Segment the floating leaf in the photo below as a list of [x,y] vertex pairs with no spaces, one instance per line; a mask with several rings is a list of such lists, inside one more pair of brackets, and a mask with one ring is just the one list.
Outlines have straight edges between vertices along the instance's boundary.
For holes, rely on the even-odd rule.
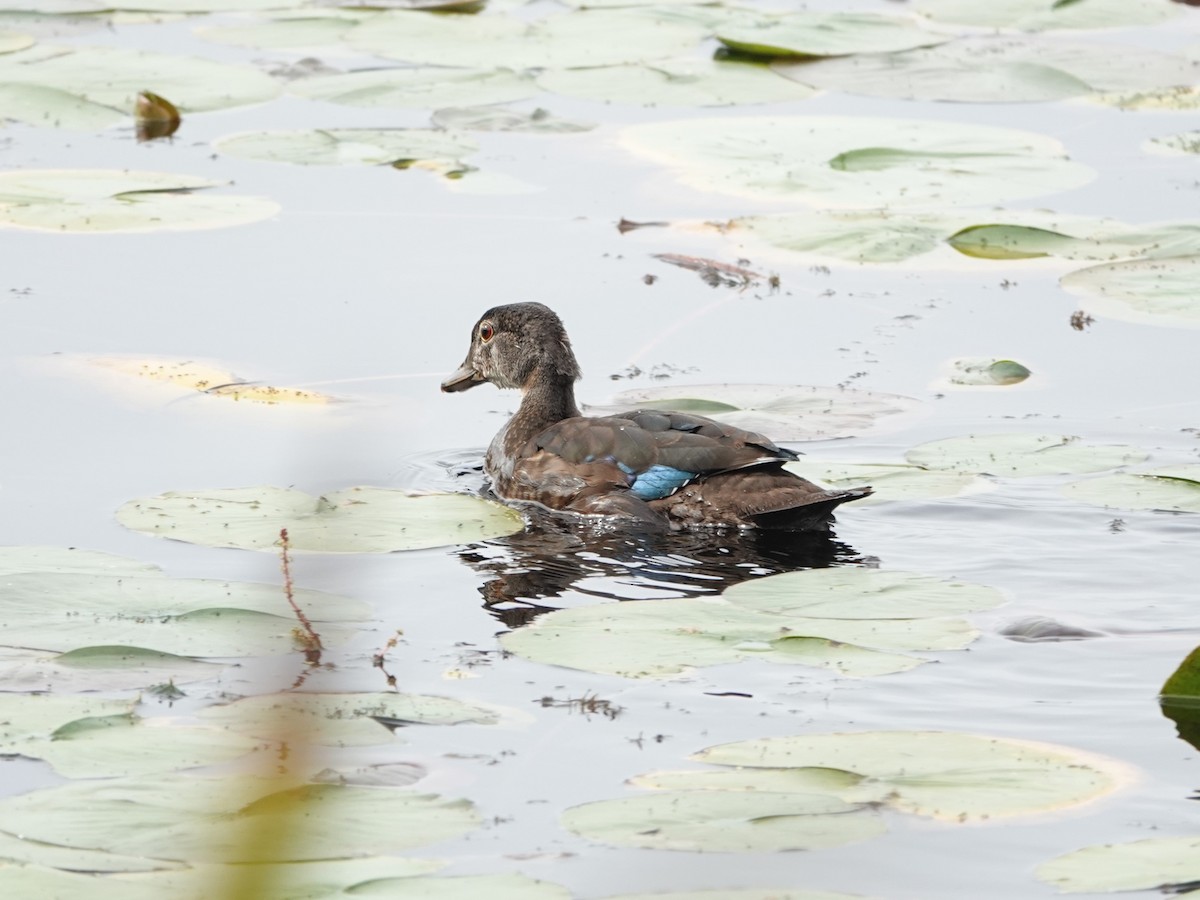
[[1196,155],[1200,154],[1200,131],[1191,131],[1152,139],[1143,146],[1152,151],[1167,154],[1187,154]]
[[1161,889],[1173,893],[1172,886],[1189,887],[1200,881],[1200,835],[1144,839],[1128,843],[1091,846],[1060,856],[1038,867],[1035,873],[1039,879],[1054,886],[1062,893],[1091,893]]
[[807,210],[794,213],[741,217],[731,221],[732,230],[745,230],[775,246],[790,250],[861,263],[893,263],[928,253],[941,246],[947,233],[955,228],[952,218],[940,213],[897,214],[889,210]]
[[[176,774],[138,778],[79,782],[0,799],[0,830],[21,836],[23,843],[4,846],[5,856],[19,862],[38,852],[39,844],[53,844],[60,848],[104,851],[119,855],[196,863],[324,860],[385,854],[459,836],[479,825],[479,815],[469,802],[396,789],[317,784],[279,790],[276,779],[182,777]],[[248,840],[248,834],[285,828],[290,840],[278,845]],[[105,872],[102,859],[92,869]]]
[[111,700],[92,697],[69,697],[41,694],[30,695],[18,694],[0,694],[0,755],[20,755],[25,747],[46,740],[59,728],[71,722],[87,717],[100,717],[130,715],[136,704],[136,700]]
[[92,102],[80,96],[56,88],[33,84],[5,83],[0,85],[0,116],[36,126],[66,128],[76,130],[102,130],[125,121],[128,117],[122,111],[109,106]]
[[334,398],[317,392],[292,388],[281,388],[247,381],[214,363],[195,360],[177,360],[113,357],[89,359],[90,363],[103,368],[155,382],[161,382],[207,395],[234,400],[277,405],[281,404],[320,405],[334,402]]
[[125,574],[137,576],[162,574],[158,566],[102,552],[39,546],[0,546],[0,576],[23,572],[80,573],[98,574]]
[[961,614],[995,608],[1005,603],[1003,596],[995,589],[967,582],[953,581],[917,574],[847,566],[782,573],[742,582],[727,589],[722,596],[734,605],[759,612],[832,619],[910,619]]
[[831,488],[848,488],[869,485],[875,490],[873,494],[857,503],[859,507],[884,502],[937,499],[992,489],[992,483],[974,474],[925,469],[919,466],[902,464],[837,464],[817,462],[803,458],[799,461],[786,463],[785,468],[801,476]]
[[0,30],[0,54],[10,53],[24,49],[33,45],[37,41],[31,36],[8,30]]
[[1200,512],[1200,465],[1195,464],[1156,469],[1147,471],[1113,475],[1071,483],[1062,489],[1066,496],[1089,503],[1122,509],[1148,509],[1181,512]]
[[299,79],[289,85],[289,92],[298,96],[348,105],[367,107],[399,107],[428,109],[467,104],[475,105],[507,102],[524,99],[538,92],[538,88],[530,77],[507,70],[485,69],[449,69],[436,66],[418,66],[402,68],[374,69]]
[[952,386],[1007,386],[1024,382],[1032,373],[1029,369],[1020,363],[1010,359],[1000,359],[985,357],[955,359],[950,362],[948,380]]
[[[813,767],[839,769],[862,776],[866,797],[876,798],[882,788],[888,789],[887,805],[901,811],[949,821],[967,821],[1048,812],[1088,802],[1111,792],[1130,780],[1130,770],[1123,764],[1062,746],[952,732],[877,731],[768,738],[720,745],[703,750],[692,758],[722,765],[772,769]],[[855,800],[853,788],[844,794]]]
[[779,61],[772,66],[779,74],[814,87],[879,97],[962,102],[1032,102],[1056,100],[1101,91],[1143,90],[1189,83],[1197,77],[1196,65],[1183,57],[1130,46],[1120,48],[1122,66],[1112,66],[1112,46],[1056,40],[1010,37],[969,37],[931,48],[802,63]]
[[181,117],[178,108],[164,97],[149,91],[140,91],[137,96],[135,106],[135,117],[138,141],[142,141],[168,137],[175,133],[181,123]]
[[1200,254],[1170,258],[1127,261],[1094,266],[1070,273],[1061,279],[1061,286],[1071,293],[1088,298],[1088,311],[1121,319],[1150,324],[1200,326],[1200,295],[1196,290],[1197,279],[1200,275]]
[[480,131],[503,131],[540,134],[560,134],[585,132],[596,128],[595,124],[562,119],[539,107],[529,114],[491,106],[473,106],[468,107],[451,107],[438,110],[433,114],[433,123],[440,128]]
[[981,473],[1009,477],[1019,477],[1097,472],[1143,461],[1147,455],[1134,448],[1121,445],[1089,445],[1072,436],[1025,434],[1008,434],[969,435],[921,444],[906,453],[906,459],[911,463],[929,468]]
[[1189,111],[1200,109],[1200,86],[1178,86],[1157,90],[1113,93],[1090,98],[1098,103],[1129,111],[1145,110],[1166,111]]
[[886,800],[889,787],[880,783],[878,796],[870,799],[865,794],[865,777],[842,769],[811,767],[787,768],[752,768],[740,767],[735,769],[654,772],[633,777],[628,782],[634,786],[657,790],[688,791],[709,790],[790,792],[808,794],[820,794],[838,797],[853,791],[856,795],[856,802],[881,802]]
[[0,691],[32,692],[53,690],[59,692],[140,690],[162,683],[183,684],[210,679],[223,671],[223,666],[205,661],[138,647],[110,645],[81,647],[61,654],[48,654],[44,651],[0,648]]
[[876,813],[860,805],[851,804],[828,796],[791,793],[704,791],[675,791],[584,804],[568,809],[560,818],[564,828],[591,840],[614,846],[704,852],[769,852],[816,849],[841,846],[875,837],[887,830]]
[[413,494],[394,489],[359,487],[315,497],[298,490],[264,486],[260,487],[174,492],[126,503],[117,512],[118,522],[136,531],[204,545],[277,552],[280,529],[288,529],[291,550],[338,552],[387,552],[418,549],[483,540],[520,531],[524,522],[516,512],[502,505],[461,494]]
[[1177,15],[1179,11],[1172,3],[1161,0],[1049,0],[994,0],[988,3],[979,3],[974,0],[920,0],[916,7],[917,12],[940,22],[991,28],[1014,28],[1027,31],[1106,28],[1156,24]]
[[823,13],[806,11],[778,16],[764,16],[755,21],[743,20],[716,28],[716,38],[731,49],[759,56],[780,57],[802,56],[819,57],[882,53],[941,43],[948,38],[925,30],[909,19],[869,13]]
[[1110,221],[1090,222],[1083,220],[1077,222],[1078,234],[1066,234],[1044,228],[1015,224],[972,225],[949,236],[946,241],[963,255],[986,259],[1007,260],[1052,256],[1074,259],[1106,260],[1134,256],[1171,257],[1200,251],[1200,226],[1192,224],[1176,224],[1135,228]]
[[474,900],[485,897],[489,900],[570,900],[572,895],[567,889],[559,885],[530,878],[524,875],[503,873],[488,875],[442,876],[376,879],[356,886],[351,890],[355,897],[379,897],[391,900],[426,900],[431,897],[440,900]]
[[448,725],[464,723],[493,724],[497,719],[494,711],[456,701],[450,698],[396,693],[306,693],[290,692],[249,697],[205,709],[199,717],[242,733],[265,739],[290,731],[300,732],[306,741],[329,746],[366,746],[389,743],[393,740],[388,726],[403,724]]
[[[907,671],[925,661],[911,656],[883,653],[846,643],[848,623],[770,616],[716,600],[672,599],[581,607],[555,611],[499,638],[505,650],[536,662],[634,678],[658,678],[686,671],[695,666],[712,666],[749,659],[826,668],[856,679]],[[872,631],[881,630],[881,622],[860,623],[856,636],[869,642]],[[901,640],[895,629],[879,641],[885,644]]]
[[291,10],[266,14],[263,19],[239,25],[203,26],[193,29],[202,38],[223,43],[261,49],[328,52],[336,49],[351,29],[373,14],[362,10],[307,9],[302,11]]
[[1173,702],[1184,701],[1200,704],[1200,647],[1196,647],[1184,660],[1176,670],[1165,682],[1160,693],[1164,703],[1168,700]]
[[553,67],[587,67],[646,61],[690,53],[705,34],[703,30],[682,22],[654,21],[633,10],[599,10],[556,13],[531,24],[511,16],[433,16],[422,13],[397,12],[359,24],[348,36],[349,43],[357,49],[404,62],[440,65],[523,69]]
[[1094,171],[1067,158],[1059,142],[1027,132],[959,123],[861,117],[779,116],[738,119],[738,129],[728,129],[726,120],[698,119],[637,125],[625,129],[621,137],[626,148],[671,167],[682,182],[693,188],[777,202],[864,208],[924,206],[933,203],[957,206],[1028,197],[1079,187],[1094,179]]
[[301,130],[252,132],[222,137],[213,145],[220,153],[257,160],[308,165],[377,165],[428,161],[453,162],[462,156],[475,152],[479,148],[471,139],[439,130],[413,129],[305,129]]
[[920,402],[904,396],[832,387],[737,384],[711,384],[636,389],[619,393],[607,407],[588,407],[595,414],[650,407],[672,411],[698,413],[728,424],[766,434],[778,441],[822,440],[862,433],[888,417],[918,409]]
[[248,224],[268,218],[280,211],[277,203],[262,197],[196,194],[196,190],[217,187],[221,183],[198,177],[166,173],[107,170],[31,170],[0,172],[0,225],[57,233],[76,232],[135,232],[206,229]]
[[602,102],[626,103],[647,106],[719,106],[803,100],[815,93],[811,88],[779,78],[764,66],[749,62],[686,58],[617,66],[549,70],[540,74],[536,80],[542,87],[552,92]]

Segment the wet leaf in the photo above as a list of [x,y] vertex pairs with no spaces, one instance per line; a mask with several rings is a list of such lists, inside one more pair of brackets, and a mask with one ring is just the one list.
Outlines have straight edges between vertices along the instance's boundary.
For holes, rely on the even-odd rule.
[[[882,788],[888,789],[887,805],[900,811],[950,821],[973,821],[1054,811],[1088,802],[1115,790],[1132,780],[1131,771],[1124,764],[1061,746],[954,732],[869,731],[759,739],[714,746],[693,755],[696,760],[723,765],[773,769],[814,767],[840,769],[864,777],[861,786],[868,797],[876,797]],[[856,789],[848,789],[844,795],[853,800]]]
[[1194,327],[1200,326],[1200,297],[1195,288],[1200,272],[1200,254],[1173,258],[1138,260],[1098,265],[1072,272],[1061,279],[1061,286],[1071,293],[1087,298],[1087,312],[1140,323]]
[[1066,496],[1088,503],[1120,509],[1148,509],[1181,512],[1200,512],[1200,465],[1192,464],[1107,476],[1071,483],[1062,489]]
[[417,129],[305,129],[301,130],[251,132],[223,137],[213,144],[220,153],[250,159],[306,165],[383,165],[401,162],[409,164],[431,161],[453,163],[462,156],[475,152],[479,147],[471,139],[439,130]]
[[539,107],[530,113],[525,113],[493,106],[473,106],[469,107],[451,107],[438,110],[433,114],[433,124],[439,128],[479,131],[505,131],[521,133],[548,134],[578,133],[593,130],[596,124],[562,119]]
[[720,26],[716,29],[716,38],[731,49],[755,55],[773,57],[825,57],[855,54],[876,54],[941,43],[949,38],[920,28],[912,19],[868,13],[825,13],[805,11],[777,16],[763,16],[755,21],[746,21]]
[[159,683],[185,684],[214,678],[223,671],[223,666],[205,661],[143,648],[118,645],[80,647],[61,654],[49,654],[43,651],[0,647],[0,691],[28,692],[53,690],[59,693],[93,691],[113,691],[146,689]]
[[1095,178],[1092,169],[1067,159],[1059,142],[1027,132],[958,123],[860,117],[781,116],[738,119],[738,128],[730,129],[724,120],[698,119],[636,125],[624,130],[621,141],[627,149],[670,167],[680,181],[692,188],[777,202],[849,208],[916,207],[935,204],[961,206],[1034,196],[1081,186]]
[[[0,830],[23,837],[23,844],[6,844],[4,855],[19,862],[38,853],[42,842],[67,849],[97,850],[115,854],[194,863],[326,860],[384,854],[460,836],[476,827],[480,818],[470,802],[396,789],[330,785],[305,785],[280,791],[275,779],[182,777],[178,774],[71,783],[0,800]],[[248,838],[248,834],[285,827],[290,839],[286,844],[265,846]],[[271,859],[255,859],[252,854],[270,852]],[[106,871],[102,858],[92,868]]]
[[280,211],[277,203],[262,197],[194,193],[199,190],[216,187],[221,183],[198,177],[166,173],[107,170],[43,170],[29,169],[0,173],[0,225],[57,233],[78,232],[140,232],[209,229],[248,224],[268,218]]
[[696,412],[722,422],[765,434],[777,441],[821,440],[861,433],[896,415],[917,410],[921,402],[904,396],[831,387],[748,384],[711,384],[635,389],[619,393],[607,407],[588,407],[589,414],[615,413],[641,407],[683,412]]
[[402,490],[366,487],[353,488],[316,497],[294,489],[259,487],[173,492],[126,503],[117,511],[118,522],[136,531],[204,545],[277,552],[280,529],[288,529],[291,550],[358,553],[406,550],[473,542],[522,530],[522,517],[505,506],[462,494],[410,494]]
[[1059,0],[997,0],[987,3],[979,3],[974,0],[921,0],[916,6],[917,12],[939,22],[991,28],[1014,28],[1027,31],[1038,31],[1052,29],[1086,29],[1149,25],[1166,20],[1178,14],[1178,8],[1165,0],[1088,0],[1084,2],[1063,2]]
[[220,368],[219,364],[196,360],[181,360],[111,357],[89,359],[89,363],[102,368],[154,382],[163,383],[215,397],[272,405],[321,405],[334,402],[334,397],[313,391],[276,387],[247,381],[230,371]]
[[1090,893],[1160,889],[1175,885],[1190,885],[1200,880],[1200,835],[1144,839],[1128,843],[1091,846],[1063,855],[1039,866],[1035,872],[1039,879],[1054,886],[1060,893]]
[[552,69],[538,75],[537,81],[544,88],[555,93],[602,102],[625,103],[646,106],[720,106],[789,101],[805,99],[815,93],[811,88],[778,77],[764,66],[749,62],[683,58],[640,64],[585,68]]
[[444,697],[394,693],[288,693],[252,696],[208,708],[200,712],[200,718],[244,734],[265,739],[284,733],[299,732],[308,742],[330,746],[366,746],[391,743],[394,739],[388,724],[454,725],[464,723],[493,724],[498,720],[495,711]]
[[887,830],[878,815],[864,807],[826,796],[789,793],[714,791],[673,791],[584,804],[568,809],[560,819],[565,828],[588,839],[613,846],[703,852],[771,852],[816,849],[841,846],[875,837]]
[[1005,477],[1020,477],[1098,472],[1143,461],[1147,454],[1132,447],[1120,445],[1090,445],[1073,436],[1009,433],[1005,434],[972,435],[929,442],[916,447],[906,453],[906,459],[911,463],[933,469],[947,469],[955,471],[983,473]]
[[949,384],[957,386],[1007,386],[1024,382],[1032,373],[1028,368],[1014,360],[982,357],[951,360],[950,365]]
[[509,70],[471,68],[449,69],[434,65],[399,68],[373,69],[299,79],[288,86],[289,93],[310,99],[363,107],[398,107],[428,109],[459,105],[476,105],[508,102],[524,99],[538,93],[538,88],[531,78]]
[[998,590],[980,585],[911,573],[847,566],[782,573],[742,582],[727,588],[722,596],[736,606],[762,613],[834,619],[911,619],[962,614],[995,608],[1006,602]]
[[1184,660],[1164,684],[1160,693],[1163,700],[1179,701],[1188,700],[1200,705],[1200,647],[1196,647]]

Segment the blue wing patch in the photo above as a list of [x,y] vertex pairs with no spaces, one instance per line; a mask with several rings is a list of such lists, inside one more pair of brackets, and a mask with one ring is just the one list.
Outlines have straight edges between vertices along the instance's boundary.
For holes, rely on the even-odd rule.
[[640,498],[647,501],[667,497],[695,478],[696,473],[687,472],[664,465],[654,465],[645,471],[638,474],[630,488],[631,492]]

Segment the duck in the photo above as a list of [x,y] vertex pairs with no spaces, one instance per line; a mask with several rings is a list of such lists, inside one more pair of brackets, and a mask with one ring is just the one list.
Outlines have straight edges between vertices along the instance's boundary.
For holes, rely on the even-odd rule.
[[491,441],[484,458],[484,471],[496,496],[509,504],[534,504],[555,513],[597,518],[618,527],[633,527],[655,532],[730,528],[828,532],[836,506],[871,495],[871,487],[827,490],[787,470],[783,465],[800,457],[795,451],[780,447],[763,435],[697,415],[667,410],[639,409],[615,415],[584,417],[576,402],[574,385],[583,376],[563,323],[554,310],[539,302],[520,302],[490,308],[472,325],[469,350],[463,364],[441,383],[441,391],[455,394],[488,382],[498,388],[522,391],[520,406]]

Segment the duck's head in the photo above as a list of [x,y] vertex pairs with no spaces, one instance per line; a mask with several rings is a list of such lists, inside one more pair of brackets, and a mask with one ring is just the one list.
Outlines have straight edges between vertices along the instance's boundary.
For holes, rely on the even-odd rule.
[[561,320],[554,312],[541,303],[527,302],[494,307],[485,312],[472,328],[470,349],[462,366],[441,383],[441,390],[447,392],[464,391],[484,382],[490,382],[500,388],[527,389],[537,379],[573,382],[580,377],[580,370]]

